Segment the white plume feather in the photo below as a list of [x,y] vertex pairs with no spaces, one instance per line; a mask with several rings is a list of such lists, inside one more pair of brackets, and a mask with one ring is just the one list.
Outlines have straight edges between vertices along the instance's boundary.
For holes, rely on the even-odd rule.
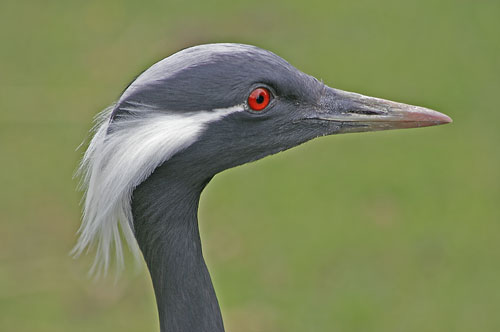
[[98,115],[93,131],[94,135],[83,157],[77,174],[81,177],[81,187],[85,191],[82,223],[79,232],[79,239],[72,253],[76,256],[91,248],[96,247],[96,258],[90,272],[98,275],[102,272],[106,273],[110,264],[112,247],[114,247],[119,268],[123,267],[123,257],[120,231],[135,257],[139,257],[140,253],[134,237],[131,207],[131,198],[133,190],[151,174],[157,167],[177,153],[194,143],[208,123],[215,121],[231,113],[244,111],[243,105],[209,111],[183,112],[173,112],[154,110],[146,106],[134,105],[134,110],[128,110],[131,115],[114,121],[110,121],[113,106],[108,108]]

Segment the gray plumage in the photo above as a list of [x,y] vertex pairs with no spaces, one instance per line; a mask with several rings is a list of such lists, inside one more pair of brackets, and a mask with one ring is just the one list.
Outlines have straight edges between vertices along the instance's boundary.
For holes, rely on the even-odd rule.
[[[313,77],[303,73],[275,54],[252,46],[236,44],[213,44],[198,46],[181,51],[157,63],[140,75],[124,92],[117,102],[102,115],[94,137],[82,163],[83,184],[86,191],[84,214],[79,241],[75,249],[76,255],[92,245],[97,245],[96,268],[107,268],[113,242],[121,261],[120,226],[132,251],[137,253],[136,240],[149,269],[154,286],[162,331],[182,331],[219,332],[224,330],[218,303],[203,257],[198,227],[197,212],[200,194],[214,175],[222,171],[293,147],[317,137],[341,133],[417,127],[448,123],[451,119],[436,111],[332,89]],[[264,88],[271,93],[270,103],[262,110],[256,111],[249,105],[248,97],[255,88]]]

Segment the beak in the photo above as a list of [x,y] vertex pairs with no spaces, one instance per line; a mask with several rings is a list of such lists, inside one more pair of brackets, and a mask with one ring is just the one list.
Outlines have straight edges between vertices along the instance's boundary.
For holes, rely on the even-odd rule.
[[314,118],[325,121],[334,121],[339,123],[341,127],[339,133],[375,131],[384,130],[421,127],[431,126],[451,123],[452,119],[446,115],[426,108],[404,104],[382,99],[370,97],[359,94],[344,91],[331,88],[325,86],[325,90],[321,98],[320,106]]

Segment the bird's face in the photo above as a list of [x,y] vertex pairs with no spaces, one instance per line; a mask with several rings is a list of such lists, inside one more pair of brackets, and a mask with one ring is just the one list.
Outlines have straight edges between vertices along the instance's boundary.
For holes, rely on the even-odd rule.
[[446,123],[452,121],[446,115],[427,109],[360,95],[331,88],[311,76],[303,73],[275,54],[252,46],[231,44],[213,44],[189,48],[173,55],[154,65],[142,74],[127,88],[113,111],[111,128],[122,121],[148,119],[154,123],[155,116],[159,122],[165,122],[164,131],[158,137],[162,144],[177,146],[166,158],[189,165],[198,173],[204,171],[210,176],[225,169],[257,159],[290,148],[317,137],[333,134],[428,126]]
[[[332,89],[316,79],[301,72],[273,53],[252,46],[232,44],[212,44],[185,49],[153,65],[139,76],[123,93],[116,104],[101,113],[95,134],[83,158],[80,169],[86,193],[82,234],[74,253],[81,253],[94,242],[98,242],[99,257],[95,266],[107,266],[112,239],[116,241],[119,223],[129,243],[134,243],[134,236],[126,224],[133,225],[131,202],[138,199],[133,195],[143,183],[149,182],[148,190],[154,190],[152,197],[161,197],[161,193],[169,192],[163,185],[167,182],[177,194],[182,191],[202,188],[209,178],[221,171],[290,148],[317,137],[334,134],[436,125],[452,121],[447,116],[430,110]],[[146,199],[144,203],[157,204]],[[116,242],[116,248],[120,248],[120,243]]]

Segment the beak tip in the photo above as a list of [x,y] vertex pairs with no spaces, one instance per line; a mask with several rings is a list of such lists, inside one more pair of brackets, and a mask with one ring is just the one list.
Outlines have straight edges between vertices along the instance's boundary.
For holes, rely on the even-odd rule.
[[452,118],[445,114],[438,112],[436,112],[435,120],[436,124],[440,125],[445,124],[451,123],[453,122]]
[[422,124],[425,126],[441,125],[451,123],[454,121],[450,117],[445,114],[433,110],[422,108],[418,108],[416,112],[413,112],[405,115],[406,120],[415,121]]
[[452,123],[453,123],[453,119],[450,117],[446,115],[443,115],[447,118],[446,119],[443,123],[443,124]]

